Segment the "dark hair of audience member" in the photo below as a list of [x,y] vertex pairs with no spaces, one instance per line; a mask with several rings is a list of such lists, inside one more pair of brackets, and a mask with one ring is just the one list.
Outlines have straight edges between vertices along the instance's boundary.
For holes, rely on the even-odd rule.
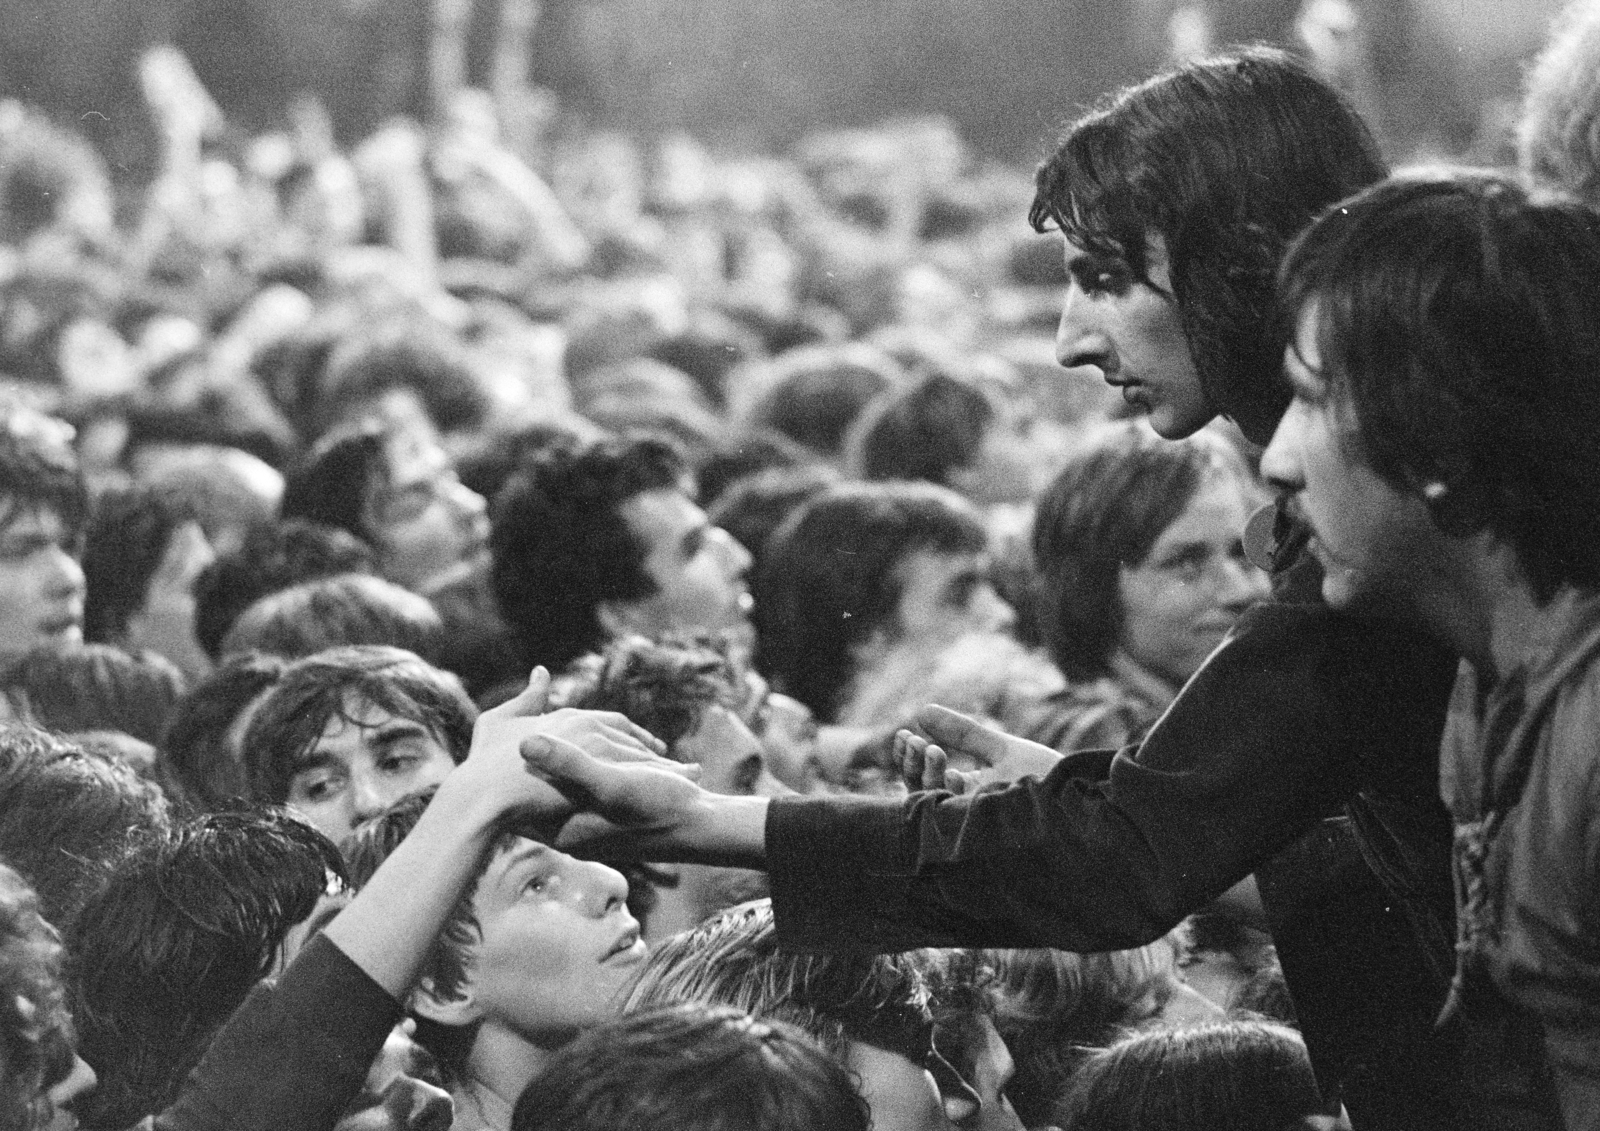
[[928,373],[905,388],[890,390],[864,410],[845,442],[847,465],[863,480],[921,480],[952,487],[951,473],[972,465],[980,455],[986,434],[997,416],[993,403],[980,389],[948,374]]
[[272,970],[290,928],[310,917],[333,877],[343,877],[343,863],[331,842],[285,810],[265,809],[208,814],[147,839],[121,858],[66,931],[66,946],[73,957],[70,987],[81,1052],[100,1076],[96,1090],[77,1103],[81,1120],[94,1127],[126,1127],[170,1105],[217,1029]]
[[1139,949],[1089,954],[1040,949],[989,951],[985,957],[994,977],[988,986],[995,1024],[1015,1060],[1016,1072],[1007,1091],[1026,1127],[1051,1123],[1055,1106],[1087,1051],[1114,1042],[1121,1034],[1151,1020],[1161,1010],[1163,983],[1176,976],[1175,951],[1163,940]]
[[581,654],[598,650],[606,637],[597,610],[603,600],[638,600],[655,593],[655,583],[644,571],[645,546],[618,512],[619,504],[648,491],[677,489],[685,485],[684,465],[671,445],[652,439],[606,440],[579,451],[555,450],[529,462],[507,483],[492,507],[493,587],[502,615],[517,639],[527,665],[542,663],[556,671]]
[[1464,170],[1393,178],[1346,201],[1294,243],[1282,269],[1283,310],[1291,318],[1315,305],[1321,372],[1333,398],[1348,398],[1359,421],[1361,455],[1378,476],[1401,491],[1417,493],[1425,483],[1438,486],[1428,505],[1439,529],[1459,537],[1489,532],[1510,546],[1540,601],[1565,585],[1600,587],[1600,482],[1588,473],[1600,424],[1600,295],[1600,218],[1585,205],[1563,200],[1535,201],[1508,177]]
[[167,827],[168,803],[156,786],[138,776],[132,768],[108,755],[84,749],[41,730],[14,724],[0,724],[0,839],[0,857],[21,873],[38,895],[42,913],[51,923],[67,926],[84,897],[100,880],[100,869],[117,857],[134,835]]
[[152,745],[158,744],[184,691],[181,673],[170,663],[158,656],[134,657],[111,645],[86,644],[64,649],[49,648],[34,650],[0,672],[0,683],[7,697],[21,699],[18,704],[32,724],[56,733],[75,734],[93,731],[116,731]]
[[844,1066],[816,1046],[803,1032],[780,1021],[755,1019],[740,1010],[724,1006],[687,1003],[627,1015],[586,1032],[558,1052],[524,1091],[512,1116],[512,1131],[689,1131],[868,1131],[871,1117]]
[[288,476],[279,515],[285,519],[301,519],[344,530],[371,546],[376,536],[370,522],[370,500],[389,479],[389,434],[383,426],[369,424],[328,433],[315,445],[300,466]]
[[51,1115],[46,1090],[67,1076],[74,1063],[74,1032],[62,982],[63,950],[58,932],[40,913],[40,902],[21,875],[0,861],[0,1127],[8,1131],[25,1131],[49,1125]]
[[732,484],[707,511],[712,524],[726,530],[752,555],[751,575],[758,571],[766,543],[774,531],[804,503],[840,481],[840,476],[829,466],[815,462],[796,466],[775,468],[750,475]]
[[866,345],[855,343],[800,347],[773,359],[765,393],[750,410],[748,426],[773,430],[828,458],[840,456],[846,433],[868,404],[903,378],[898,368],[887,355]]
[[649,353],[650,358],[671,365],[690,376],[712,404],[721,408],[726,402],[726,380],[730,372],[741,363],[760,356],[765,350],[760,338],[752,331],[720,313],[710,310],[693,313],[689,327],[679,334],[656,343]]
[[247,654],[228,658],[177,703],[159,747],[159,768],[178,789],[167,786],[169,794],[177,792],[186,802],[208,811],[222,808],[233,799],[249,796],[250,789],[240,749],[243,737],[239,723],[244,716],[281,677],[289,662],[278,656]]
[[779,690],[805,703],[823,723],[833,720],[854,671],[856,652],[881,628],[890,627],[903,589],[897,566],[916,552],[969,553],[981,551],[987,543],[986,531],[970,506],[949,490],[924,483],[841,484],[814,496],[784,521],[765,543],[760,570],[754,576],[755,621],[758,632],[757,665]]
[[96,499],[83,539],[83,578],[88,586],[83,597],[83,639],[115,644],[128,630],[128,622],[144,605],[151,580],[179,526],[195,521],[195,513],[173,494],[140,488],[113,492]]
[[931,1047],[932,1025],[930,984],[926,956],[916,951],[890,955],[792,953],[779,947],[770,900],[759,900],[724,910],[693,929],[669,938],[650,953],[623,1005],[623,1013],[688,1002],[730,1005],[763,1020],[775,1019],[795,1025],[837,1058],[843,1059],[851,1042],[863,1042],[907,1057],[919,1065]]
[[317,407],[317,427],[313,437],[340,423],[344,414],[361,403],[393,390],[413,393],[435,427],[442,431],[468,431],[482,426],[487,410],[486,396],[475,378],[465,351],[455,339],[443,332],[421,332],[409,325],[392,325],[349,335],[334,346],[327,360]]
[[1068,1092],[1055,1115],[1063,1131],[1206,1131],[1224,1127],[1234,1131],[1282,1131],[1326,1110],[1301,1037],[1286,1027],[1269,1022],[1237,1020],[1185,1028],[1152,1030],[1131,1035],[1104,1049],[1090,1052],[1076,1069]]
[[1038,171],[1029,221],[1038,232],[1055,228],[1094,255],[1125,264],[1134,281],[1150,284],[1149,236],[1160,236],[1167,254],[1171,289],[1201,384],[1212,407],[1240,423],[1246,434],[1264,441],[1289,401],[1280,377],[1283,343],[1272,322],[1275,269],[1289,241],[1323,208],[1382,177],[1387,170],[1367,127],[1341,94],[1288,54],[1271,48],[1253,47],[1170,70],[1109,96],[1070,127],[1062,144]]
[[293,662],[256,708],[243,736],[241,750],[252,800],[277,804],[285,801],[297,761],[318,742],[332,718],[358,723],[368,707],[422,724],[458,763],[466,756],[477,711],[456,677],[401,649],[377,645],[349,645],[325,651]]
[[224,656],[257,651],[294,660],[339,645],[384,644],[412,651],[431,663],[436,663],[443,644],[444,624],[431,603],[425,598],[381,578],[364,574],[345,574],[305,581],[265,596],[240,614],[221,645]]
[[39,413],[9,404],[0,398],[0,528],[31,511],[42,510],[58,515],[72,538],[81,534],[89,509],[88,495],[70,441],[58,422]]
[[458,472],[462,483],[487,500],[493,500],[518,468],[526,461],[550,450],[574,451],[601,437],[597,427],[592,438],[586,439],[573,429],[581,426],[581,418],[571,417],[565,422],[543,422],[528,425],[514,431],[479,437],[458,459]]
[[1211,474],[1228,474],[1247,484],[1250,473],[1237,453],[1223,439],[1204,432],[1178,442],[1159,438],[1138,422],[1110,426],[1071,458],[1036,503],[1032,540],[1033,566],[1039,589],[1033,608],[1038,619],[1036,629],[1057,666],[1069,680],[1092,680],[1105,675],[1125,618],[1119,588],[1122,569],[1143,564],[1160,535],[1181,515]]
[[196,637],[213,660],[222,657],[222,640],[240,613],[261,598],[293,584],[335,574],[374,572],[372,549],[347,530],[310,521],[291,519],[262,526],[250,533],[237,553],[222,555],[207,567],[196,580]]
[[746,479],[767,472],[792,468],[821,466],[815,453],[782,435],[767,429],[740,433],[698,464],[695,471],[699,503],[709,511],[731,489]]

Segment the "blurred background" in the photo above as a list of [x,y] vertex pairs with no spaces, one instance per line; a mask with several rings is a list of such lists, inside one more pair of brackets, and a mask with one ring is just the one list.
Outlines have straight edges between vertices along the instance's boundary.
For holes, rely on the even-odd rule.
[[[1488,145],[1516,90],[1520,65],[1536,47],[1557,5],[1551,0],[1379,0],[1302,4],[1292,0],[983,0],[547,0],[535,6],[526,52],[532,80],[592,126],[647,134],[686,128],[708,144],[755,148],[782,146],[817,127],[862,124],[899,113],[944,114],[987,156],[1033,161],[1062,121],[1099,93],[1145,74],[1173,55],[1243,41],[1304,42],[1296,23],[1311,19],[1336,38],[1343,8],[1357,16],[1356,44],[1325,43],[1327,53],[1349,51],[1348,69],[1395,158],[1420,153],[1459,154]],[[0,93],[36,104],[91,138],[130,177],[149,173],[148,123],[139,98],[136,62],[145,46],[168,41],[178,46],[231,121],[252,132],[284,124],[296,93],[313,92],[327,105],[341,142],[351,142],[394,113],[423,114],[439,6],[424,0],[6,0],[0,7]],[[468,82],[483,82],[493,63],[505,3],[519,0],[461,0]]]

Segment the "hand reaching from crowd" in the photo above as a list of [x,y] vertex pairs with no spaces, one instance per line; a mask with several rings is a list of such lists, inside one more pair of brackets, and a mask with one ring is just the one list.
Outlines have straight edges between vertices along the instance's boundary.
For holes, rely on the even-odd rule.
[[[895,758],[907,787],[913,791],[940,789],[959,794],[972,792],[984,785],[1014,781],[1025,776],[1044,776],[1062,757],[1049,747],[999,731],[961,712],[934,705],[919,711],[916,722],[920,734],[906,729],[896,733]],[[951,755],[963,756],[979,764],[980,769],[965,771],[948,768]]]

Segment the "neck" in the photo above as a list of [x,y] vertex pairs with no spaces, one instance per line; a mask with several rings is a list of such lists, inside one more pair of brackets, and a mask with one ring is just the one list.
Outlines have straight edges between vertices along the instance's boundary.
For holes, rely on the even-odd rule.
[[467,1060],[465,1078],[460,1089],[468,1103],[475,1108],[484,1125],[497,1131],[509,1131],[513,1107],[526,1086],[542,1069],[555,1049],[537,1044],[490,1019],[480,1026]]
[[1510,547],[1480,535],[1483,540],[1467,561],[1454,600],[1444,600],[1430,617],[1440,637],[1457,649],[1480,673],[1496,679],[1526,657],[1541,631],[1540,614],[1543,607]]

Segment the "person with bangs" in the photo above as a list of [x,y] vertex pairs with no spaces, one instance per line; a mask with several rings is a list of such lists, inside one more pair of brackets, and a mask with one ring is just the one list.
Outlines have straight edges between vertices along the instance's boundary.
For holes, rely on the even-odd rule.
[[1137,423],[1110,427],[1069,462],[1039,501],[1031,541],[1040,594],[1036,605],[1039,635],[1070,685],[1020,718],[1005,720],[1016,733],[1066,754],[1086,749],[1116,749],[1140,740],[1249,607],[1269,596],[1268,575],[1246,559],[1241,535],[1247,518],[1264,498],[1240,455],[1221,437],[1205,431],[1180,441],[1163,441]]

